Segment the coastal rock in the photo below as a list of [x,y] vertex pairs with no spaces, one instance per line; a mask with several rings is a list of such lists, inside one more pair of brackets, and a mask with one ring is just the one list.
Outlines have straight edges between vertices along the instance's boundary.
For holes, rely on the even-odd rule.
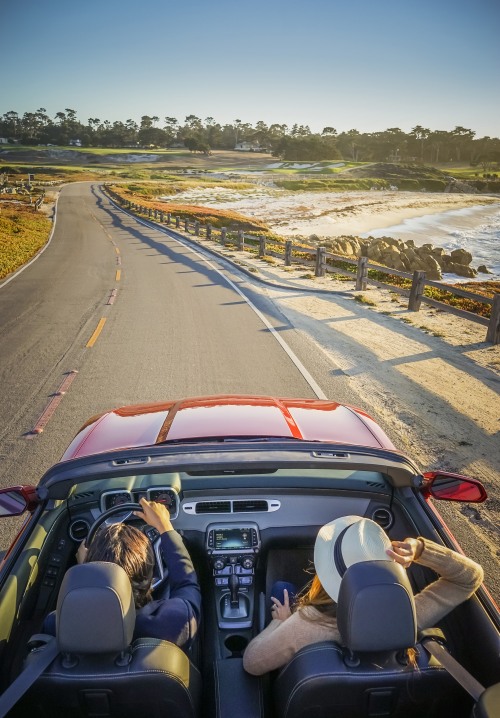
[[477,271],[473,268],[469,266],[455,263],[449,260],[443,268],[445,272],[450,273],[456,274],[464,277],[473,278],[477,276]]
[[[358,237],[346,236],[337,237],[326,240],[313,235],[309,239],[316,244],[326,243],[330,252],[351,258],[365,255],[371,261],[389,268],[412,273],[417,270],[425,272],[428,279],[441,280],[443,272],[452,273],[465,277],[472,278],[477,275],[477,271],[469,266],[472,261],[472,255],[464,249],[455,249],[448,255],[442,247],[435,247],[430,243],[417,247],[413,240],[404,241],[390,237],[384,237],[362,239]],[[483,264],[479,271],[489,272]]]
[[469,265],[472,261],[472,256],[469,252],[464,249],[457,249],[452,251],[450,255],[454,263],[461,265]]
[[454,193],[468,193],[477,194],[479,190],[477,188],[466,182],[458,180],[454,178],[450,177],[450,182],[446,187],[444,191]]
[[381,263],[388,267],[390,267],[400,271],[407,271],[407,267],[404,263],[402,257],[402,253],[395,248],[391,248],[382,254],[382,259]]
[[433,256],[429,254],[425,259],[425,266],[424,270],[428,279],[439,280],[442,278],[442,273],[441,268],[437,260]]
[[480,265],[477,270],[479,273],[490,274],[494,274],[484,265]]

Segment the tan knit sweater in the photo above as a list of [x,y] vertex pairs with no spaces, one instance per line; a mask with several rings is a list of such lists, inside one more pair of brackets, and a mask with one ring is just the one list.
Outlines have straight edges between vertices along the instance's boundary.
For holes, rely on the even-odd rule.
[[[415,596],[416,617],[419,629],[432,627],[450,611],[471,596],[480,585],[483,579],[483,571],[480,565],[460,554],[423,538],[424,547],[417,563],[432,569],[439,575],[438,579],[427,586]],[[260,675],[283,666],[290,660],[297,651],[307,645],[327,640],[341,641],[335,619],[328,619],[313,607],[309,606],[298,610],[285,620],[273,619],[269,625],[249,643],[244,653],[243,660],[244,668],[253,675]]]

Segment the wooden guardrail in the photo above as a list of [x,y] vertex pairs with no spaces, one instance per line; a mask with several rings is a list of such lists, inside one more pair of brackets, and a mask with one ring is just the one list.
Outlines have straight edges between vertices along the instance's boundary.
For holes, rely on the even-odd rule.
[[[285,266],[291,266],[293,262],[313,267],[315,276],[320,277],[329,272],[352,278],[358,291],[366,290],[368,284],[389,289],[408,298],[408,310],[419,311],[422,302],[487,327],[486,341],[495,344],[500,344],[500,294],[496,293],[493,298],[485,296],[426,278],[424,271],[416,271],[412,274],[375,264],[371,264],[366,256],[353,259],[328,252],[325,247],[297,246],[290,240],[270,239],[264,236],[247,235],[241,230],[230,232],[225,227],[215,228],[208,223],[204,224],[186,217],[182,219],[167,212],[137,204],[125,199],[105,186],[107,193],[119,204],[135,214],[144,215],[150,220],[173,227],[193,236],[217,242],[223,246],[231,244],[241,251],[252,251],[262,258],[267,256],[283,259]],[[426,296],[423,291],[427,285],[492,307],[489,319]],[[374,270],[383,274],[401,277],[412,281],[411,288],[407,289],[368,277],[368,270]],[[346,264],[353,267],[352,271],[344,268]]]

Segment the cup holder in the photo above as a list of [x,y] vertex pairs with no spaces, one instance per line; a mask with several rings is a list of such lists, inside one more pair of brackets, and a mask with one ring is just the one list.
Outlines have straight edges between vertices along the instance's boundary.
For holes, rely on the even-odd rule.
[[231,654],[231,657],[241,657],[245,648],[248,644],[248,639],[242,635],[234,634],[227,637],[224,642],[224,645]]

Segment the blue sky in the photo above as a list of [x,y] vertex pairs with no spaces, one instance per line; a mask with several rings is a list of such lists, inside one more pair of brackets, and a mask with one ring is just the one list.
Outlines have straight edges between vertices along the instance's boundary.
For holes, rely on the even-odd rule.
[[222,124],[235,121],[308,124],[314,132],[333,125],[339,132],[354,129],[367,133],[398,126],[405,132],[418,124],[433,130],[452,130],[457,124],[475,131],[477,136],[500,136],[500,0],[302,0],[255,0],[251,4],[232,0],[141,0],[27,0],[1,3],[0,66],[4,69],[0,81],[0,114],[13,109],[20,114],[43,107],[51,117],[68,107],[77,111],[77,118],[85,124],[89,117],[112,121],[139,120],[142,114],[159,117],[174,116],[182,123],[190,113],[204,119],[210,116]]

